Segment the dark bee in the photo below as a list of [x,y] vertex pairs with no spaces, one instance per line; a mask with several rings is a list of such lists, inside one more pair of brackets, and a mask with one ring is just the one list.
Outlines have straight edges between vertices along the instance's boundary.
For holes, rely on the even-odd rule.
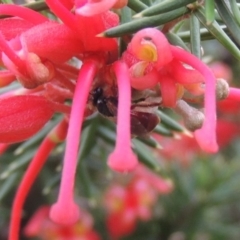
[[[161,103],[148,103],[145,98],[142,98],[137,101],[131,105],[131,134],[134,136],[143,136],[147,134],[153,130],[159,122],[158,116],[150,112],[149,108],[157,107]],[[92,101],[94,107],[95,106],[99,113],[105,117],[110,118],[115,121],[116,120],[118,103],[118,98],[114,96],[105,96],[103,88],[98,87],[91,92],[92,97]]]
[[92,98],[93,104],[97,109],[99,113],[106,117],[115,117],[117,113],[117,108],[118,102],[116,97],[109,96],[109,97],[104,96],[102,88],[98,87],[92,93]]

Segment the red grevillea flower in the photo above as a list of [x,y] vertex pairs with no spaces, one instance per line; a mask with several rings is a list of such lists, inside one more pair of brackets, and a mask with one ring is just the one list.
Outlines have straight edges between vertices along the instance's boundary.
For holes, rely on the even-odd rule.
[[[72,30],[75,35],[74,39],[78,38],[82,44],[85,52],[90,51],[99,51],[103,53],[103,48],[106,51],[117,51],[117,43],[116,39],[99,38],[95,36],[102,32],[111,27],[115,26],[119,23],[119,19],[117,15],[112,12],[106,10],[100,14],[95,14],[90,17],[81,16],[76,11],[76,14],[72,14],[69,10],[62,5],[60,1],[58,2],[51,0],[46,0],[47,3],[52,11],[61,19],[65,26]],[[76,1],[76,6],[72,5],[72,7],[78,7],[78,3],[81,7],[87,1]]]
[[[25,8],[12,5],[0,5],[0,13],[19,17],[10,21],[14,29],[20,27],[13,35],[8,28],[9,23],[0,24],[0,48],[2,52],[2,65],[7,68],[10,80],[6,78],[5,85],[16,77],[24,88],[7,93],[3,100],[2,115],[8,114],[7,119],[9,126],[2,125],[2,141],[9,142],[21,141],[32,136],[50,119],[54,112],[59,111],[65,114],[69,120],[69,126],[67,136],[67,143],[59,199],[51,210],[50,216],[61,224],[69,224],[77,221],[79,216],[78,206],[74,202],[73,191],[78,149],[80,141],[79,137],[83,121],[86,116],[86,105],[93,81],[99,69],[117,58],[117,39],[99,39],[95,35],[118,23],[118,15],[108,11],[91,17],[84,17],[76,15],[70,11],[72,4],[67,4],[63,1],[59,2],[49,0],[48,3],[51,9],[59,16],[63,23],[51,21],[39,14]],[[10,232],[10,240],[18,240],[19,225],[23,203],[33,182],[52,149],[56,144],[55,140],[51,135],[46,137],[29,167],[21,183],[14,200]],[[79,69],[65,62],[74,57],[83,61],[78,78]],[[69,107],[63,103],[68,99],[73,99],[71,113],[69,117]],[[17,91],[21,90],[24,95],[16,97]],[[124,115],[119,121],[124,121]],[[131,132],[127,128],[124,132]]]
[[[1,43],[3,54],[3,59],[4,64],[20,81],[24,87],[31,88],[38,94],[40,92],[52,100],[59,102],[69,98],[73,98],[71,113],[69,117],[69,126],[67,136],[67,142],[59,197],[57,203],[51,208],[50,215],[53,220],[62,224],[71,224],[77,221],[79,217],[78,207],[74,201],[74,182],[77,160],[77,156],[80,139],[81,128],[85,115],[85,110],[88,99],[88,95],[91,90],[92,83],[99,69],[107,62],[113,57],[117,48],[116,39],[99,39],[95,37],[96,34],[117,23],[116,15],[110,12],[105,12],[99,15],[88,18],[74,15],[60,2],[57,3],[49,0],[48,3],[52,10],[60,17],[64,24],[47,21],[46,19],[22,32],[14,38],[7,41],[2,37]],[[137,163],[137,158],[132,152],[130,144],[130,127],[129,123],[131,94],[127,69],[124,63],[118,62],[112,66],[118,80],[119,90],[119,114],[118,118],[119,128],[116,149],[110,157],[109,164],[113,169],[121,171],[128,171],[133,169]],[[80,58],[83,62],[76,85],[76,87],[71,78],[76,77],[76,69],[65,63],[69,58],[74,56]],[[20,215],[21,204],[26,193],[26,189],[21,185],[15,200],[17,211],[13,211],[13,219],[19,219]],[[17,220],[13,220],[11,233],[13,237],[12,239],[17,239]],[[124,161],[121,150],[124,148],[128,154],[126,160],[126,165],[120,169],[120,160]],[[30,164],[29,170],[31,179],[27,179],[29,183],[33,181],[37,172],[32,169]],[[8,5],[8,14],[13,14],[13,9]],[[69,92],[63,91],[63,87],[67,88]],[[3,29],[4,36],[8,29]],[[65,73],[71,79],[69,79],[62,74]],[[89,26],[88,30],[83,34],[84,30]],[[86,51],[87,58],[84,57]],[[74,91],[74,95],[69,94]],[[101,51],[102,55],[97,51]],[[22,183],[24,186],[25,180]]]
[[[205,83],[204,91],[205,93],[204,103],[205,109],[205,119],[202,128],[195,131],[195,136],[202,149],[208,152],[216,152],[218,148],[216,141],[216,111],[215,88],[215,78],[210,69],[196,57],[184,50],[174,46],[170,45],[164,35],[156,29],[152,28],[147,29],[144,29],[135,34],[131,42],[128,47],[127,52],[123,55],[123,59],[127,62],[130,69],[130,76],[134,76],[132,86],[135,87],[139,84],[141,90],[144,88],[150,88],[157,84],[157,75],[159,80],[163,106],[168,107],[175,107],[177,100],[182,97],[181,85],[186,89],[190,90],[193,89],[192,93],[195,94],[204,92],[200,90],[199,85]],[[147,76],[139,78],[139,83],[137,81],[134,71],[135,70],[134,66],[139,62],[143,62],[147,63],[142,74]],[[184,63],[193,68],[194,69],[186,69],[182,63]],[[146,77],[150,74],[155,76],[152,80]]]
[[157,200],[159,195],[163,194],[167,194],[171,192],[173,188],[172,182],[165,180],[149,171],[149,170],[142,166],[140,164],[132,174],[132,177],[128,183],[124,186],[117,184],[112,184],[107,190],[105,194],[104,200],[107,213],[107,217],[106,222],[109,233],[112,239],[119,239],[124,236],[128,235],[134,232],[138,220],[147,221],[151,218],[153,209],[152,209]]
[[[49,0],[49,6],[56,12],[65,24],[61,24],[57,22],[51,21],[35,12],[24,8],[11,5],[0,5],[0,12],[4,14],[17,16],[23,19],[14,19],[6,21],[2,19],[0,39],[0,48],[2,51],[2,60],[4,65],[13,73],[25,88],[33,88],[50,81],[57,75],[60,67],[54,64],[61,64],[73,57],[91,51],[100,51],[104,52],[104,56],[109,57],[116,56],[117,50],[117,43],[115,39],[100,39],[96,37],[97,34],[109,28],[118,24],[118,16],[111,12],[105,12],[100,15],[89,17],[82,17],[73,14],[60,3]],[[14,35],[9,29],[15,29],[19,28]],[[14,28],[8,28],[10,23]],[[108,52],[113,50],[113,55]],[[32,19],[28,18],[32,15]]]
[[48,216],[50,208],[49,206],[41,206],[35,213],[28,223],[24,230],[25,236],[30,237],[37,237],[41,240],[74,240],[78,239],[91,240],[100,240],[100,236],[93,229],[93,220],[90,214],[85,211],[81,210],[81,218],[75,224],[70,226],[66,226],[58,225],[51,221]]
[[[62,180],[61,178],[60,192],[57,203],[54,204],[50,212],[50,217],[56,222],[63,224],[71,224],[77,221],[79,217],[79,213],[77,205],[74,202],[73,198],[74,178],[76,169],[78,148],[80,140],[79,138],[81,131],[81,125],[83,121],[85,107],[92,82],[97,70],[97,62],[90,60],[85,62],[81,68],[75,91],[72,105],[72,109],[70,117],[69,128],[67,138],[67,144],[65,153]],[[114,151],[109,158],[109,164],[112,169],[119,171],[126,171],[133,170],[136,166],[137,162],[137,158],[132,152],[130,144],[130,98],[131,100],[129,80],[125,64],[121,62],[116,62],[114,68],[118,82],[119,93],[118,108],[118,119],[116,147]],[[123,158],[122,151],[125,153]],[[65,211],[66,207],[69,211]]]

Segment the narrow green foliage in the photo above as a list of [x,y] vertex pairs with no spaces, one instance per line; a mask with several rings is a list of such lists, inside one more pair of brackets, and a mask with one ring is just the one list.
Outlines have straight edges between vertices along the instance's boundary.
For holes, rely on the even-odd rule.
[[[199,32],[200,32],[201,39],[202,41],[206,40],[210,40],[215,39],[213,35],[207,30],[209,29],[204,28],[200,28]],[[181,31],[183,32],[179,32],[177,35],[182,41],[186,42],[190,42],[190,35],[191,35],[190,31]],[[218,26],[225,32],[227,32],[227,27],[224,25],[220,25],[222,26]]]
[[128,7],[135,11],[135,12],[139,12],[147,8],[148,6],[141,2],[142,1],[136,0],[129,0],[128,3]]
[[184,127],[172,118],[163,112],[159,110],[156,112],[157,114],[160,118],[161,119],[161,123],[169,129],[175,131],[181,132],[185,132],[186,131],[185,127]]
[[142,2],[148,6],[151,6],[152,4],[152,0],[141,0]]
[[201,44],[200,29],[200,25],[199,21],[196,16],[192,14],[190,18],[190,35],[191,51],[194,55],[201,59]]
[[146,146],[146,145],[141,142],[137,139],[133,139],[134,147],[134,149],[138,157],[138,158],[142,164],[143,164],[147,167],[156,172],[161,173],[161,167],[159,162],[153,155]]
[[6,180],[0,185],[0,201],[2,201],[4,197],[8,194],[17,183],[20,176],[21,175],[17,172],[15,172],[8,176]]
[[90,176],[89,171],[85,162],[81,162],[79,165],[78,170],[78,177],[80,180],[81,187],[83,188],[84,196],[88,198],[89,200],[93,200],[94,198],[94,194],[96,191],[94,184]]
[[205,9],[205,13],[206,21],[207,25],[213,24],[212,23],[215,19],[215,9],[214,0],[208,0],[204,2]]
[[107,127],[105,127],[101,126],[100,128],[99,126],[97,133],[101,139],[102,138],[106,143],[113,145],[114,145],[116,137],[116,136],[115,132],[110,129]]
[[240,25],[240,13],[238,5],[236,1],[237,0],[229,0],[229,1],[231,8],[232,13],[234,17],[234,19],[238,25],[239,27]]
[[81,153],[80,157],[81,159],[85,159],[86,157],[95,145],[96,141],[96,133],[99,126],[99,117],[98,119],[97,117],[93,119],[90,125],[86,127],[82,133],[81,137],[81,141],[80,152]]
[[240,194],[239,181],[239,176],[235,175],[233,175],[226,181],[222,183],[221,183],[210,193],[209,198],[213,204],[227,203],[228,202],[229,202],[231,198],[231,201],[238,201],[239,199]]
[[162,2],[161,2],[150,7],[135,15],[135,17],[151,16],[164,13],[171,11],[172,11],[175,9],[180,8],[187,5],[187,4],[195,2],[195,0],[177,0],[179,1],[173,0],[166,0]]
[[206,27],[211,34],[233,55],[236,59],[240,60],[240,52],[236,45],[234,43],[222,29],[220,25],[215,21],[210,25],[207,25],[207,23],[206,19],[204,15],[204,10],[203,8],[199,8],[196,12],[195,10],[194,13],[202,24]]
[[[132,21],[132,12],[130,8],[128,7],[124,7],[121,11],[121,24],[127,23],[131,21]],[[120,53],[123,53],[127,48],[127,43],[124,38],[126,38],[126,36],[124,36],[120,38]]]
[[1,3],[12,4],[13,4],[13,1],[11,0],[1,0]]
[[239,26],[234,19],[234,18],[229,9],[224,1],[225,0],[220,0],[216,1],[216,6],[219,13],[219,14],[228,28],[232,36],[239,45],[240,43],[240,28]]
[[[166,38],[167,36],[169,42],[173,45],[179,46],[188,51],[190,51],[189,49],[183,41],[177,34],[170,32],[169,31],[166,35]],[[190,35],[189,33],[188,36]]]
[[45,1],[46,0],[37,0],[39,1],[35,1],[27,4],[22,5],[33,10],[37,11],[41,11],[49,9]]
[[106,31],[101,34],[105,37],[118,37],[127,34],[133,33],[141,29],[148,27],[155,27],[169,22],[179,17],[182,17],[190,11],[187,7],[182,7],[175,10],[156,16],[149,17],[145,17],[140,19],[134,20],[130,22],[110,29]]
[[154,130],[154,132],[163,136],[169,137],[173,137],[173,132],[164,126],[160,124],[158,124]]
[[151,136],[148,136],[144,137],[138,137],[137,139],[146,145],[152,148],[160,149],[162,148],[158,141],[153,137]]
[[130,8],[128,7],[123,7],[125,8],[121,9],[121,24],[127,23],[131,21],[132,19],[132,13]]
[[52,189],[54,189],[59,183],[61,179],[61,177],[60,173],[55,173],[54,176],[53,175],[50,179],[49,177],[46,185],[46,187],[45,185],[42,191],[42,194],[45,195],[47,195],[51,193]]
[[13,173],[26,165],[33,157],[36,151],[36,149],[31,149],[29,150],[24,152],[24,154],[15,159],[14,162],[13,162],[10,164],[8,166],[0,175],[0,179],[4,179],[6,178]]

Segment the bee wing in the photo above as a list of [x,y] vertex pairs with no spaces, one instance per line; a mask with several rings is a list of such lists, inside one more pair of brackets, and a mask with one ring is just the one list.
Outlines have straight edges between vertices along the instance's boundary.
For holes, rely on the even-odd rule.
[[131,134],[135,136],[143,136],[147,134],[153,130],[160,121],[159,117],[156,115],[152,113],[144,112],[140,112],[132,111],[131,114]]

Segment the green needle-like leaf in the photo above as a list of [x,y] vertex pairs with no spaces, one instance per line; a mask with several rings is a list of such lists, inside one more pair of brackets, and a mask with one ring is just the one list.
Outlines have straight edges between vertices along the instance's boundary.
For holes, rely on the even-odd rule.
[[108,128],[104,127],[102,127],[102,126],[97,129],[98,130],[97,133],[103,140],[112,145],[116,144],[115,143],[116,135],[117,134]]
[[[128,7],[124,7],[121,11],[121,24],[127,23],[132,21],[132,12],[130,8]],[[127,48],[127,42],[123,39],[125,38],[121,38],[120,41],[120,53],[123,53]]]
[[240,26],[240,13],[237,2],[235,1],[237,0],[229,0],[229,1],[231,7],[232,13],[235,19],[236,23]]
[[[207,40],[215,39],[213,35],[205,28],[202,28],[199,30],[201,38],[202,41]],[[190,42],[190,35],[191,35],[190,31],[181,31],[183,32],[178,32],[177,36],[183,41],[186,42]],[[219,27],[225,32],[227,27],[222,25]],[[173,45],[177,45],[179,44],[175,44]],[[183,47],[180,45],[179,45],[179,46]]]
[[166,0],[162,2],[161,2],[150,7],[145,10],[144,10],[136,15],[134,16],[136,17],[151,16],[159,14],[168,12],[169,11],[176,10],[174,9],[180,8],[187,5],[187,4],[195,2],[195,0]]
[[96,133],[99,126],[98,121],[99,123],[99,117],[98,119],[97,117],[93,119],[91,124],[85,128],[82,134],[81,138],[81,142],[80,153],[81,153],[80,157],[81,159],[85,159],[86,157],[94,147],[96,143]]
[[48,179],[47,184],[48,185],[44,187],[42,191],[43,195],[48,195],[55,186],[58,185],[61,179],[61,177],[60,173],[58,174],[59,173],[55,173],[52,177]]
[[193,14],[191,14],[190,21],[190,35],[191,51],[194,55],[201,59],[201,47],[200,30],[200,25],[199,21],[195,15]]
[[133,33],[141,29],[148,27],[155,27],[164,24],[188,13],[189,13],[190,10],[185,7],[182,7],[175,10],[159,15],[151,17],[145,17],[140,19],[134,20],[130,22],[110,29],[106,31],[101,34],[99,34],[99,37],[119,37],[125,34],[128,34]]
[[225,3],[224,0],[219,0],[217,1],[216,2],[216,6],[219,13],[219,14],[228,28],[231,33],[232,36],[237,43],[240,44],[240,28],[234,19],[229,9]]
[[210,25],[207,25],[207,23],[206,19],[204,15],[204,9],[202,8],[197,9],[199,10],[194,11],[194,13],[200,21],[208,30],[227,50],[237,59],[240,60],[240,52],[236,45],[234,43],[222,29],[219,24],[215,21]]
[[[189,49],[183,41],[178,35],[171,32],[170,32],[166,34],[166,36],[168,40],[170,43],[170,44],[174,45],[179,46],[188,51],[190,51]],[[190,32],[187,33],[189,33],[188,37],[190,36]]]
[[124,7],[121,11],[121,24],[127,23],[131,21],[132,19],[132,12],[130,8],[128,7]]
[[16,185],[18,181],[17,181],[19,177],[20,174],[17,171],[16,173],[12,173],[4,182],[4,183],[0,185],[0,203],[4,197],[12,190],[13,186],[15,186]]
[[33,149],[26,151],[24,154],[15,159],[12,163],[8,165],[7,169],[4,170],[0,175],[0,179],[5,179],[11,174],[27,164],[33,157],[36,151],[36,149]]
[[151,6],[152,4],[152,0],[141,0],[142,2],[148,6]]
[[96,191],[96,189],[92,180],[89,174],[89,170],[87,168],[86,163],[82,161],[79,165],[78,170],[78,175],[80,179],[81,187],[83,188],[84,194],[88,199],[93,200],[94,198],[94,194]]
[[162,124],[169,129],[174,130],[172,131],[184,132],[186,131],[185,127],[184,127],[176,121],[170,117],[166,114],[159,110],[156,112],[159,117],[160,117],[161,121]]
[[152,148],[160,149],[162,148],[158,141],[153,137],[151,136],[148,136],[144,137],[138,137],[137,139],[146,145]]
[[135,11],[135,12],[139,12],[147,8],[148,6],[141,2],[142,1],[136,0],[129,0],[128,3],[128,7]]
[[137,139],[133,139],[134,147],[135,147],[134,149],[136,153],[138,156],[138,158],[142,164],[143,164],[147,167],[156,172],[160,173],[161,171],[161,167],[158,161],[157,160],[149,150],[150,149],[147,149],[146,145],[142,143]]
[[205,10],[205,15],[207,23],[207,25],[210,25],[215,19],[215,9],[214,0],[208,0],[204,2]]
[[173,137],[173,133],[168,129],[162,125],[158,124],[155,128],[154,131],[155,133],[165,136],[169,137]]
[[46,4],[45,0],[39,0],[41,1],[36,1],[31,3],[25,4],[23,6],[31,9],[37,11],[41,11],[49,9],[47,4]]

